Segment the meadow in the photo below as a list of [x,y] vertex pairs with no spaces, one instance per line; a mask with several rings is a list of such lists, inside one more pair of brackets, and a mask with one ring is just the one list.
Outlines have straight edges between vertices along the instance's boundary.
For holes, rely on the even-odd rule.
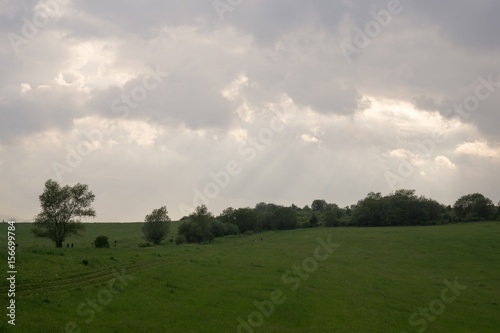
[[[178,222],[173,222],[166,245],[142,247],[141,223],[89,223],[83,236],[68,238],[65,243],[74,243],[74,248],[57,248],[47,239],[35,238],[30,231],[31,225],[18,223],[16,227],[17,242],[16,327],[7,324],[6,308],[8,283],[5,278],[0,285],[3,311],[0,332],[58,333],[63,332],[177,332],[181,333],[228,332],[335,332],[339,333],[374,332],[479,332],[500,332],[500,222],[487,222],[418,227],[357,228],[353,227],[296,229],[288,231],[271,231],[250,235],[218,238],[211,244],[174,245]],[[95,249],[91,243],[99,235],[109,236],[111,248]],[[0,246],[6,250],[6,224],[1,224]],[[328,236],[336,245],[330,253],[323,243],[328,243]],[[2,250],[4,273],[8,270],[6,251]]]

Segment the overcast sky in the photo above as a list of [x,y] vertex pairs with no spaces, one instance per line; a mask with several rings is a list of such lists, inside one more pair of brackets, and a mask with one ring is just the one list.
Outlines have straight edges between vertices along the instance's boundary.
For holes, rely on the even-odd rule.
[[166,206],[172,219],[177,219],[204,202],[215,215],[227,207],[252,207],[260,201],[303,206],[318,198],[344,206],[354,204],[372,191],[387,194],[399,188],[416,189],[418,194],[452,205],[459,196],[479,191],[497,203],[500,199],[500,19],[500,2],[495,0],[390,1],[202,0],[162,1],[0,0],[0,219],[31,220],[40,210],[39,200],[45,181],[52,178],[63,184],[87,183],[96,196],[97,221],[140,221],[155,208]]

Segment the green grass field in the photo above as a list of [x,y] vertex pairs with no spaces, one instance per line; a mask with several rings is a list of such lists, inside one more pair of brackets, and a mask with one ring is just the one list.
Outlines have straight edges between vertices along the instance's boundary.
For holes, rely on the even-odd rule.
[[[3,314],[0,324],[0,332],[58,333],[63,332],[180,332],[238,332],[238,318],[244,318],[247,324],[240,332],[344,332],[348,333],[363,332],[500,332],[500,223],[487,222],[426,227],[372,228],[320,228],[261,233],[249,236],[217,239],[210,245],[175,245],[169,242],[161,246],[141,248],[141,224],[87,224],[85,236],[67,239],[76,247],[56,249],[49,240],[33,238],[29,224],[17,224],[16,327],[7,324],[7,279],[2,279],[1,289]],[[100,234],[109,236],[111,245],[116,239],[118,246],[107,249],[92,248],[93,239]],[[332,240],[340,245],[329,255],[319,244],[317,238],[327,239],[329,233]],[[7,270],[6,243],[6,223],[0,230],[4,274]],[[453,291],[446,286],[445,280],[468,288]],[[430,306],[434,308],[425,315],[417,312]],[[292,273],[293,266],[304,266],[301,272]],[[314,258],[315,251],[321,254],[321,262]],[[175,234],[177,225],[173,223],[171,235]],[[263,304],[265,310],[259,310],[256,304]],[[273,298],[281,304],[271,303]]]

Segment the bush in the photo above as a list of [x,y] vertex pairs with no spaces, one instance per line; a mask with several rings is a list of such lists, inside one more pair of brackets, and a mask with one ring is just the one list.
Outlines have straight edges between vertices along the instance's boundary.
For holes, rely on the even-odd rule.
[[212,233],[214,237],[221,237],[225,235],[225,231],[226,231],[224,223],[221,222],[217,220],[213,220],[210,227],[211,233]]
[[178,229],[178,234],[185,236],[188,243],[195,243],[210,242],[213,240],[214,236],[211,230],[212,225],[215,220],[212,214],[208,212],[208,211],[205,205],[197,207],[195,213],[191,214],[189,221],[186,221],[181,224]]
[[181,234],[182,235],[178,235],[175,241],[176,245],[178,245],[183,244],[187,242],[187,240],[185,236]]
[[94,244],[96,248],[108,248],[110,247],[109,243],[108,238],[107,236],[99,236],[95,239]]
[[185,237],[187,242],[190,243],[198,243],[203,241],[203,233],[200,226],[195,223],[191,221],[185,221],[179,226],[178,231],[178,235],[181,236],[181,235]]
[[225,226],[225,235],[236,235],[240,233],[239,227],[234,224],[230,223],[226,223]]
[[87,259],[83,259],[82,262],[84,265],[88,265],[89,263]]

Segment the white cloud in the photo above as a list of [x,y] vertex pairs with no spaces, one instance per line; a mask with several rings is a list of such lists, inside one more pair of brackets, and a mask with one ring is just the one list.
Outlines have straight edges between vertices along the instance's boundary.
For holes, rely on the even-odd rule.
[[452,163],[447,157],[443,156],[438,156],[435,158],[435,162],[439,165],[444,166],[452,170],[456,168],[455,164]]
[[469,155],[473,156],[482,157],[496,157],[500,156],[500,148],[491,147],[487,142],[483,141],[476,141],[472,142],[465,142],[456,146],[455,152],[459,154]]
[[244,75],[240,75],[239,77],[232,82],[222,91],[222,95],[231,101],[235,101],[236,99],[240,94],[242,87],[248,86],[248,79],[249,78]]
[[301,135],[301,138],[304,142],[309,143],[317,143],[322,142],[319,139],[314,136],[310,134],[305,133]]

